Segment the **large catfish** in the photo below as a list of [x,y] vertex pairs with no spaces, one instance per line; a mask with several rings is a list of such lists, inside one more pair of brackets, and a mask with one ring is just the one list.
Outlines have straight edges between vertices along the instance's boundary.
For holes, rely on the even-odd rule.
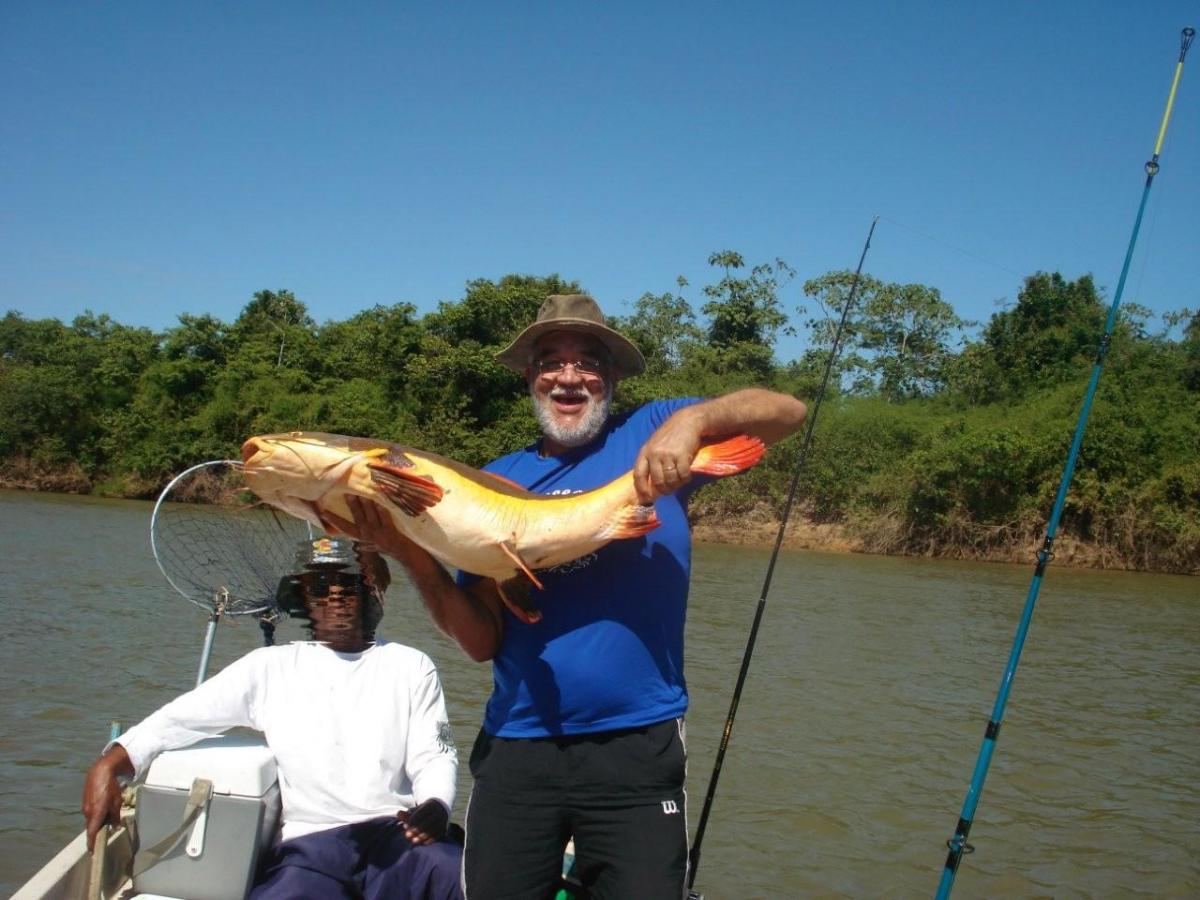
[[[523,621],[536,621],[540,616],[529,600],[530,586],[542,587],[535,572],[584,556],[612,540],[640,536],[660,525],[653,506],[639,504],[631,471],[593,491],[569,495],[543,496],[526,490],[509,481],[433,453],[373,439],[312,432],[293,432],[249,438],[242,447],[245,479],[251,490],[264,502],[327,530],[336,530],[327,513],[353,520],[346,500],[352,495],[379,503],[399,531],[449,566],[495,579],[506,604]],[[702,445],[690,471],[717,476],[733,475],[758,463],[766,449],[758,438],[739,435]]]

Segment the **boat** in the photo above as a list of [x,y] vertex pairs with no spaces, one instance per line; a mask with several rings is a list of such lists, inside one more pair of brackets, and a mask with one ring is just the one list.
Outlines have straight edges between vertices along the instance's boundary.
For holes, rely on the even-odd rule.
[[[97,852],[89,853],[83,831],[12,896],[14,900],[240,900],[252,886],[259,856],[277,837],[280,812],[279,790],[274,756],[259,735],[232,732],[161,754],[151,763],[143,783],[125,790],[120,826],[106,828],[97,838]],[[574,847],[569,842],[564,858],[563,876],[556,900],[587,897],[574,873]]]
[[252,886],[260,853],[276,839],[280,813],[279,789],[274,756],[261,737],[230,732],[181,749],[164,752],[153,761],[142,783],[125,791],[120,826],[106,828],[97,839],[96,853],[88,853],[85,832],[78,835],[12,896],[15,900],[118,900],[135,897],[186,900],[241,900]]
[[122,809],[122,827],[110,831],[105,852],[94,857],[87,852],[86,833],[81,833],[56,855],[12,896],[12,900],[78,900],[82,898],[110,900],[134,896],[130,876],[133,853],[131,833],[127,825],[133,809]]

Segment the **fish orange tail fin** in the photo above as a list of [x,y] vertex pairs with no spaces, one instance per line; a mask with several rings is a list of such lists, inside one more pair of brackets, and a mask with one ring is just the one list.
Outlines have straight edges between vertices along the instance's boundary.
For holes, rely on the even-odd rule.
[[726,476],[738,473],[752,467],[760,461],[766,450],[766,446],[758,437],[740,434],[701,446],[691,465],[691,472],[719,476]]
[[656,528],[661,524],[653,505],[647,506],[631,504],[620,508],[610,520],[604,523],[594,537],[605,540],[629,538],[641,536]]

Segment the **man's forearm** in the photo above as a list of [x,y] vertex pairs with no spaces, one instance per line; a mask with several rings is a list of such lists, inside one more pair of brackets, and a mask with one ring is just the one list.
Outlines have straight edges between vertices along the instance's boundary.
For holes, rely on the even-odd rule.
[[476,662],[492,658],[499,646],[503,625],[497,597],[495,603],[490,603],[488,593],[495,591],[493,582],[485,578],[468,590],[460,587],[441,564],[432,555],[409,541],[405,546],[394,548],[390,554],[402,565],[436,625],[457,642]]
[[135,767],[124,745],[118,741],[113,743],[93,765],[102,768],[114,778],[124,777],[128,778],[135,775]]
[[746,388],[685,408],[684,412],[690,411],[699,418],[701,437],[712,437],[744,432],[759,437],[768,445],[778,442],[798,430],[805,418],[807,410],[803,402],[789,395],[760,388]]

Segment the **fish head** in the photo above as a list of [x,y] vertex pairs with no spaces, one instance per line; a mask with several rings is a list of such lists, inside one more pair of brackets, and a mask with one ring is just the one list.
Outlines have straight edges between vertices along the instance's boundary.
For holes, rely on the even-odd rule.
[[362,456],[362,451],[351,447],[353,439],[345,436],[311,432],[289,432],[251,437],[242,445],[243,471],[246,484],[261,500],[294,516],[319,524],[313,508],[331,488],[339,482]]

